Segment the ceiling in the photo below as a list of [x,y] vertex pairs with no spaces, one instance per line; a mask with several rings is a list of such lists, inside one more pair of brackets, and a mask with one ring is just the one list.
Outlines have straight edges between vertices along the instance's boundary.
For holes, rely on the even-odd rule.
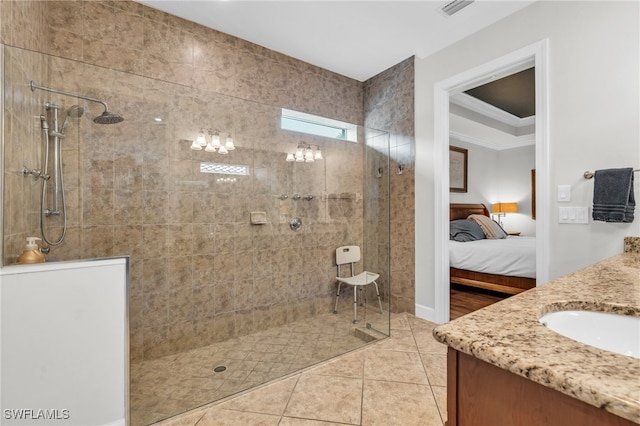
[[450,1],[420,0],[401,1],[397,0],[355,1],[327,0],[323,1],[293,0],[286,1],[202,0],[137,0],[141,3],[315,65],[360,81],[364,81],[411,56],[426,57],[531,4],[536,0],[477,0],[451,17],[446,15],[439,9]]
[[535,70],[533,67],[468,90],[465,93],[484,102],[492,105],[521,119],[535,115]]
[[468,90],[462,93],[454,94],[450,97],[450,134],[452,138],[496,150],[511,149],[535,144],[535,67],[526,69]]

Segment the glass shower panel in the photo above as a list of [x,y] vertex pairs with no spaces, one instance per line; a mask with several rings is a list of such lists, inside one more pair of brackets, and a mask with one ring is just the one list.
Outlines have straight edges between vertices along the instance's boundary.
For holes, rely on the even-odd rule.
[[364,141],[365,162],[363,170],[364,193],[363,230],[365,268],[380,275],[377,281],[380,298],[382,302],[381,310],[375,286],[369,285],[363,289],[364,303],[366,315],[365,326],[367,330],[375,330],[367,333],[373,337],[383,334],[388,335],[390,327],[390,183],[390,152],[389,133],[383,131],[366,128],[364,132]]
[[[133,425],[148,424],[211,402],[341,354],[389,334],[389,282],[388,133],[360,128],[358,143],[311,136],[279,129],[282,108],[5,46],[4,217],[4,264],[14,263],[26,236],[39,235],[39,184],[21,173],[23,165],[39,165],[42,159],[40,116],[45,102],[55,101],[67,108],[77,104],[85,113],[69,124],[72,134],[62,140],[68,227],[64,243],[52,248],[47,260],[68,260],[126,255],[130,257],[131,288],[130,301],[131,418]],[[335,250],[339,245],[361,245],[364,259],[358,266],[378,273],[384,314],[380,314],[374,290],[366,288],[366,302],[358,309],[362,320],[353,325],[351,288],[342,293],[338,313],[333,315],[336,286]],[[92,120],[103,111],[99,106],[76,98],[30,91],[28,81],[36,80],[47,86],[106,100],[126,120],[116,125],[99,125]],[[285,161],[302,144],[321,151],[323,159],[312,162]],[[214,144],[216,136],[222,146],[233,140],[225,155]],[[201,132],[205,139],[205,146],[193,146]],[[294,231],[289,224],[297,217],[302,226]]]

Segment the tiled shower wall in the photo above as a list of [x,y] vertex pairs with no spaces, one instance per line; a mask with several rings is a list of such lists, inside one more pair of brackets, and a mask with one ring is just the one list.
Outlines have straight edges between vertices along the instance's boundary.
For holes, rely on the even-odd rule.
[[[130,2],[2,2],[2,42],[50,54],[43,60],[29,51],[22,60],[44,63],[41,74],[28,69],[13,77],[23,83],[35,78],[41,84],[108,100],[110,107],[128,118],[123,124],[96,126],[89,119],[102,111],[90,104],[84,117],[72,126],[64,143],[69,229],[65,243],[50,255],[60,259],[128,254],[132,256],[131,340],[133,360],[157,357],[193,345],[198,345],[330,309],[332,298],[333,251],[338,244],[362,244],[363,204],[355,194],[362,194],[362,144],[332,143],[282,134],[278,129],[278,109],[264,105],[270,103],[360,124],[362,115],[362,84],[234,38]],[[233,131],[238,149],[224,161],[251,165],[256,174],[230,185],[193,173],[204,152],[191,152],[187,147],[200,128]],[[37,233],[38,183],[31,183],[31,197],[15,202],[7,199],[8,217],[18,217],[30,211],[23,229],[5,232],[5,260],[10,263],[20,251],[25,234]],[[301,140],[323,147],[326,160],[312,164],[285,164],[283,155]],[[36,118],[43,101],[53,97],[36,91],[28,102],[30,122],[22,123],[24,135],[11,138],[37,144],[41,133]],[[266,210],[271,225],[250,227],[247,216],[251,210]],[[295,213],[307,222],[303,232],[292,234],[284,220]],[[293,191],[318,197],[310,203],[277,200],[281,192],[291,196]],[[7,173],[24,185],[16,163]],[[47,37],[32,36],[27,29],[38,26]],[[67,109],[74,100],[53,95]],[[152,125],[151,118],[164,115],[165,125]],[[27,98],[29,91],[19,85],[14,88]],[[25,161],[34,155],[21,149]],[[16,108],[9,118],[21,115]],[[23,20],[6,19],[19,14]]]
[[[60,260],[123,255],[131,255],[131,346],[133,359],[148,359],[244,334],[329,311],[332,307],[335,269],[333,262],[334,247],[344,244],[362,244],[363,224],[363,144],[322,140],[279,131],[279,108],[48,56],[48,69],[56,70],[44,84],[105,99],[127,119],[123,123],[100,127],[89,120],[102,110],[86,104],[85,116],[71,124],[63,143],[63,152],[69,224],[65,242],[49,255]],[[223,137],[232,129],[237,149],[226,156],[189,149],[199,129],[210,124],[221,129]],[[21,80],[9,86],[15,93],[22,91],[8,110],[20,110],[21,98],[35,110],[48,99],[67,108],[77,100],[36,91],[33,95]],[[301,141],[322,147],[325,159],[311,164],[285,162],[285,155]],[[250,176],[226,176],[200,173],[200,163],[211,161],[249,166]],[[5,234],[6,261],[12,262],[23,247],[24,233]],[[39,203],[33,203],[40,184],[31,183],[33,195],[23,211],[29,211],[28,230],[36,229]],[[7,174],[16,175],[17,183],[33,180],[19,176],[20,161],[34,162],[34,158],[24,155],[14,162],[8,157]],[[109,81],[108,93],[88,84],[71,88],[64,81],[78,82],[89,76],[96,81]],[[253,210],[267,213],[268,225],[251,225],[248,218]],[[296,215],[302,219],[305,227],[297,233],[290,230],[287,222]],[[9,48],[8,59],[43,55]],[[30,125],[37,128],[37,115],[15,115],[17,121],[33,120]],[[314,200],[294,200],[294,194],[313,195]],[[6,204],[10,217],[19,217],[11,203]],[[49,225],[49,234],[55,238],[61,230]],[[154,123],[153,117],[163,117],[163,124]],[[33,135],[36,146],[40,136],[36,130]],[[17,192],[8,185],[9,194]]]
[[[40,205],[39,181],[31,178],[24,178],[23,166],[39,170],[41,162],[39,138],[40,128],[24,118],[29,117],[36,119],[41,113],[40,108],[33,103],[24,101],[27,78],[44,79],[47,74],[47,63],[42,58],[15,56],[8,52],[4,59],[3,78],[22,82],[24,87],[5,90],[3,102],[6,107],[3,112],[5,146],[3,146],[6,163],[15,164],[13,168],[3,168],[2,178],[4,190],[4,204],[14,206],[10,209],[3,209],[4,235],[19,235],[23,243],[28,235],[38,235],[38,217],[33,210]],[[45,4],[40,2],[20,2],[12,3],[2,1],[0,5],[0,40],[4,45],[17,42],[32,50],[42,50],[45,45]]]
[[415,167],[414,98],[414,58],[411,57],[365,82],[364,87],[364,106],[365,126],[378,129],[384,129],[390,133],[390,154],[391,158],[390,175],[390,227],[391,309],[395,312],[415,312],[415,263],[414,174]]

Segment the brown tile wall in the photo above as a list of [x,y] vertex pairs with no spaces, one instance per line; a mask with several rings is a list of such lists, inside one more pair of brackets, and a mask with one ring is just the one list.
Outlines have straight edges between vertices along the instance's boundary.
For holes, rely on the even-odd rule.
[[[23,176],[23,166],[33,169],[41,169],[40,143],[38,137],[40,133],[39,116],[42,112],[40,106],[25,100],[28,89],[26,84],[31,78],[42,79],[47,75],[47,62],[41,55],[25,57],[8,50],[5,52],[3,76],[7,81],[21,81],[20,87],[8,88],[4,93],[4,148],[5,164],[3,164],[4,196],[5,206],[12,206],[3,210],[4,235],[16,235],[23,243],[27,236],[39,234],[40,180]],[[4,45],[18,41],[28,49],[37,50],[42,48],[46,32],[43,25],[45,13],[44,4],[39,2],[14,2],[2,1],[0,5],[0,40]],[[24,117],[31,117],[33,121],[26,121]]]
[[[364,87],[365,128],[386,129],[390,134],[390,154],[391,158],[390,171],[390,238],[391,308],[393,312],[415,312],[415,287],[414,184],[415,141],[414,134],[414,58],[411,57],[365,82]],[[404,166],[402,173],[398,174],[398,165]]]
[[362,84],[356,81],[234,37],[199,25],[131,1],[46,1],[46,26],[49,36],[42,52],[116,70],[254,101],[303,111],[362,125]]
[[[317,140],[291,135],[278,131],[278,108],[178,86],[53,57],[53,69],[63,70],[70,82],[90,74],[98,79],[114,82],[107,92],[90,91],[91,96],[108,99],[110,104],[127,118],[123,124],[100,127],[89,120],[101,111],[88,104],[84,118],[71,124],[63,143],[63,151],[68,214],[68,228],[65,242],[50,255],[60,260],[121,255],[131,255],[131,314],[132,352],[134,359],[154,357],[242,334],[330,310],[333,299],[333,250],[340,244],[362,244],[363,201],[354,195],[362,192],[363,144]],[[237,149],[227,156],[188,149],[203,121],[219,123],[222,128],[233,128]],[[201,160],[250,165],[252,176],[238,176],[236,182],[221,182],[218,175],[204,175],[198,171]],[[285,154],[301,140],[323,147],[324,161],[311,164],[285,163]],[[36,99],[33,110],[48,100],[68,107],[74,100],[37,91],[32,97],[25,87],[20,99]],[[23,248],[24,233],[6,233],[7,262],[12,262]],[[248,221],[250,211],[266,211],[269,223],[252,227]],[[306,224],[302,231],[293,234],[287,223],[292,216],[300,216]],[[314,201],[292,200],[293,193],[316,195]],[[38,206],[38,185],[33,183],[35,197],[22,205]],[[56,239],[61,230],[49,225],[49,237]],[[30,138],[36,145],[40,135],[36,125]],[[21,160],[38,157],[20,149]],[[45,84],[63,88],[63,80],[53,80]],[[164,124],[153,124],[153,116],[163,116]],[[175,108],[165,108],[166,97],[176,103]],[[217,105],[203,116],[202,105]],[[37,211],[32,212],[32,225],[37,224]],[[289,200],[279,200],[280,194],[289,194]],[[8,211],[13,211],[14,203],[7,203]],[[22,80],[13,86],[19,92]],[[26,182],[18,173],[17,182]],[[38,55],[22,51],[23,56]],[[18,160],[10,169],[18,168]]]

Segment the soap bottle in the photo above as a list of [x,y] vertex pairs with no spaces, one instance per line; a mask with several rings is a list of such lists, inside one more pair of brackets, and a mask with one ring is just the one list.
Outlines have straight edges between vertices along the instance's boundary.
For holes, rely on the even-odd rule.
[[28,237],[27,240],[26,248],[18,258],[17,261],[18,264],[25,264],[40,263],[45,262],[45,258],[44,254],[40,251],[36,240],[42,240],[37,237]]

